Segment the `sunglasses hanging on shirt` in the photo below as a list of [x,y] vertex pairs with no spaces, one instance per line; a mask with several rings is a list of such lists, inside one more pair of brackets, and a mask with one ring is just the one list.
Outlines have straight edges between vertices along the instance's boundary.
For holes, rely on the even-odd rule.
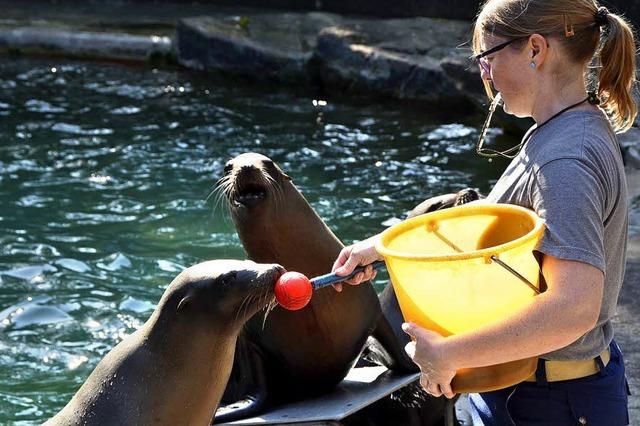
[[491,121],[493,115],[497,107],[502,104],[502,98],[500,93],[497,93],[492,102],[489,108],[489,110],[476,144],[476,153],[481,156],[489,159],[489,161],[496,157],[502,157],[512,159],[519,153],[520,149],[528,139],[526,136],[521,143],[515,146],[502,151],[498,151],[493,149],[484,147],[484,143]]
[[493,115],[498,105],[502,105],[502,98],[500,93],[497,93],[491,104],[485,121],[476,144],[476,153],[481,156],[489,159],[489,161],[497,157],[503,157],[509,159],[515,158],[519,153],[522,148],[531,138],[533,133],[563,113],[587,101],[592,104],[598,105],[598,99],[593,93],[589,93],[588,97],[563,109],[542,123],[534,127],[527,132],[520,143],[503,151],[494,150],[483,146],[490,124]]

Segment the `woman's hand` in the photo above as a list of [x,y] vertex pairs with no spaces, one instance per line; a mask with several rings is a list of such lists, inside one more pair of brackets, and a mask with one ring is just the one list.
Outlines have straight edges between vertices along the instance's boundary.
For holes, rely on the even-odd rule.
[[[351,285],[357,285],[364,281],[373,279],[376,275],[377,271],[370,265],[375,261],[384,259],[375,251],[375,244],[379,236],[375,235],[367,239],[353,244],[342,249],[338,257],[335,261],[332,270],[335,273],[339,276],[345,276],[350,274],[358,266],[369,265],[364,270],[345,282]],[[342,289],[342,283],[332,285],[339,293]]]
[[448,359],[444,350],[443,345],[445,338],[437,333],[422,328],[413,323],[405,323],[401,326],[405,332],[411,336],[413,341],[409,343],[405,346],[405,350],[413,361],[420,367],[421,371],[420,384],[431,396],[438,397],[443,395],[452,399],[455,395],[451,388],[451,381],[456,373],[456,369],[447,362]]

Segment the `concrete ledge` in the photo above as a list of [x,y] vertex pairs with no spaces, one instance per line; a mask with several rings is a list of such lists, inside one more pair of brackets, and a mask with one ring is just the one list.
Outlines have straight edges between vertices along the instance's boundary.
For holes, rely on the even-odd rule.
[[91,58],[98,58],[116,60],[148,61],[156,57],[163,57],[168,58],[173,56],[172,43],[170,37],[152,36],[145,36],[122,34],[85,32],[28,27],[0,30],[0,49],[30,53],[63,55],[72,57]]

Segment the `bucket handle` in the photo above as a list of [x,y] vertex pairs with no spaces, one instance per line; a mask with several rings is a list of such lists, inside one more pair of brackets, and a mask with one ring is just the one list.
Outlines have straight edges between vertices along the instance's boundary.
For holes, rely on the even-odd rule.
[[541,291],[527,279],[506,263],[499,259],[497,255],[493,255],[489,258],[495,262],[509,272],[515,276],[519,279],[529,287],[537,294],[541,294]]
[[[509,272],[519,279],[525,284],[529,287],[537,294],[541,294],[540,290],[528,280],[514,269],[504,262],[499,259],[497,255],[494,254],[489,257],[489,259],[495,262]],[[426,224],[428,231],[433,233],[437,237],[455,251],[460,253],[464,251],[438,231],[438,225],[435,221],[431,221]],[[485,262],[490,263],[486,257],[485,258]]]

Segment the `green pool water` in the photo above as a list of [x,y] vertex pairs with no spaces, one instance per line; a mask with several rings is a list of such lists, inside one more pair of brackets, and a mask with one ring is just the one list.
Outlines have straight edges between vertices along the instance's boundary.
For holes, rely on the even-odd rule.
[[425,198],[470,186],[487,193],[504,163],[490,164],[472,154],[479,121],[462,117],[434,119],[429,112],[380,101],[334,100],[254,85],[248,87],[195,74],[102,64],[4,58],[0,71],[0,424],[38,424],[60,410],[106,352],[147,319],[168,283],[184,267],[206,259],[245,257],[232,223],[222,208],[215,208],[215,198],[207,198],[227,159],[243,152],[258,151],[272,158],[288,173],[331,229],[347,243],[370,235],[403,218],[406,211]]

